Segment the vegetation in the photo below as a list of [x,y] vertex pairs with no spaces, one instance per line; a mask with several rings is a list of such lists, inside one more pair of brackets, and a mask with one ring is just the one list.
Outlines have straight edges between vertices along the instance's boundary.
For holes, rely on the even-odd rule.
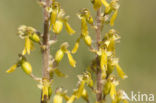
[[[50,100],[52,94],[52,90],[54,74],[60,77],[66,77],[66,76],[58,67],[64,55],[67,55],[68,59],[70,65],[74,68],[78,65],[72,55],[76,54],[79,47],[80,42],[83,40],[88,47],[90,52],[95,56],[89,66],[87,67],[85,72],[78,76],[79,81],[77,87],[73,92],[71,96],[68,96],[66,91],[58,87],[55,92],[53,99],[53,103],[63,103],[63,99],[68,103],[73,103],[76,99],[83,98],[86,102],[90,103],[88,92],[86,88],[90,88],[96,96],[96,103],[103,103],[107,102],[105,97],[109,94],[112,100],[112,103],[118,103],[121,101],[125,103],[129,102],[125,99],[125,92],[116,88],[119,83],[118,76],[125,80],[127,76],[123,71],[119,64],[119,60],[116,55],[115,50],[115,46],[119,41],[120,37],[117,31],[113,29],[107,31],[107,33],[103,34],[102,33],[104,26],[107,25],[113,26],[118,13],[119,7],[118,0],[107,1],[105,0],[91,0],[91,2],[96,13],[97,13],[96,20],[94,20],[89,10],[85,8],[79,11],[77,15],[81,22],[81,32],[79,37],[76,41],[74,46],[72,50],[68,50],[69,44],[66,42],[62,43],[58,49],[55,55],[50,54],[50,49],[53,45],[59,41],[57,38],[62,30],[64,26],[69,36],[75,35],[75,30],[70,26],[69,21],[69,16],[65,16],[65,11],[61,7],[60,3],[54,0],[40,0],[39,3],[43,9],[44,19],[43,26],[44,26],[43,30],[44,32],[42,33],[34,28],[29,26],[23,25],[18,28],[18,34],[21,39],[25,40],[25,45],[23,51],[19,55],[19,60],[12,66],[7,70],[7,73],[10,73],[16,70],[17,67],[21,67],[21,68],[26,74],[39,83],[38,87],[42,90],[41,97],[41,103],[48,103]],[[37,43],[40,46],[42,53],[43,58],[42,77],[38,77],[33,74],[31,65],[27,59],[27,55],[30,55],[34,47],[33,43]],[[88,26],[89,27],[96,31],[95,32],[96,38],[94,43],[94,39],[89,34]],[[115,68],[118,74],[117,76],[114,72]]]

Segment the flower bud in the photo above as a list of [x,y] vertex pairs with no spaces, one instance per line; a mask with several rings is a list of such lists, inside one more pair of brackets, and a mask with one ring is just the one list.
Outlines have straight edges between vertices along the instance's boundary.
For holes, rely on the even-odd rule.
[[92,42],[92,40],[90,36],[89,35],[85,35],[87,36],[84,36],[85,43],[89,46],[91,46]]
[[33,33],[35,34],[30,35],[30,39],[35,42],[38,43],[40,43],[40,39],[38,35],[39,34]]
[[24,72],[29,75],[32,73],[32,67],[30,63],[26,61],[22,61],[22,62],[21,66]]
[[53,103],[63,103],[63,99],[61,95],[60,94],[56,94],[53,99]]
[[95,11],[96,10],[100,8],[102,4],[101,0],[94,0],[93,3]]
[[63,53],[62,49],[60,49],[56,52],[55,57],[55,61],[59,63],[62,59],[64,55],[64,51]]
[[63,23],[62,20],[57,20],[53,26],[53,32],[57,34],[58,34],[62,31],[63,27]]

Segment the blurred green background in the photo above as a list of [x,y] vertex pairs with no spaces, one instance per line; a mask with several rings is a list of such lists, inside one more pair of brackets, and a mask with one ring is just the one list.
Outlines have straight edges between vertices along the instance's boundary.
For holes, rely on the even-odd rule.
[[[142,93],[156,93],[156,29],[156,0],[120,0],[121,7],[120,8],[119,15],[115,24],[114,28],[120,32],[121,37],[121,43],[117,45],[117,54],[120,59],[120,64],[129,77],[129,78],[125,80],[121,80],[119,88],[124,89],[129,95],[131,91],[137,92],[139,91]],[[4,72],[11,66],[11,65],[15,63],[18,58],[17,54],[21,52],[25,43],[17,35],[17,30],[18,26],[23,24],[35,27],[40,31],[42,31],[42,10],[38,5],[36,0],[0,0],[0,103],[40,103],[40,90],[36,87],[36,82],[22,72],[20,68],[13,73],[9,75]],[[72,68],[67,61],[67,57],[64,58],[59,67],[63,72],[69,75],[67,79],[57,77],[53,85],[54,88],[58,86],[58,85],[68,90],[71,95],[72,89],[76,87],[77,79],[76,75],[82,73],[90,63],[90,62],[93,57],[89,52],[87,46],[82,41],[78,52],[74,57],[77,61],[77,68],[75,69]],[[71,16],[70,23],[77,32],[75,36],[68,36],[65,29],[58,38],[59,42],[54,46],[52,48],[52,54],[54,54],[58,48],[61,42],[68,41],[73,48],[74,42],[80,33],[80,21],[75,14],[82,8],[88,8],[92,13],[92,15],[96,15],[89,0],[58,0],[67,13]],[[36,48],[33,52],[32,55],[27,58],[32,63],[33,71],[36,75],[41,76],[41,53],[39,48],[36,44]],[[94,31],[89,33],[95,38]],[[90,97],[94,99],[94,94]],[[82,102],[81,99],[76,102]],[[106,28],[105,31],[109,31]]]

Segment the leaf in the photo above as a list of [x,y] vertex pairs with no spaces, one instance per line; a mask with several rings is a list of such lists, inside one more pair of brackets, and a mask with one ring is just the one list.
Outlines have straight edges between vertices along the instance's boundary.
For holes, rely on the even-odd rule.
[[92,42],[92,40],[90,36],[89,35],[85,35],[84,37],[85,43],[89,46],[91,46]]

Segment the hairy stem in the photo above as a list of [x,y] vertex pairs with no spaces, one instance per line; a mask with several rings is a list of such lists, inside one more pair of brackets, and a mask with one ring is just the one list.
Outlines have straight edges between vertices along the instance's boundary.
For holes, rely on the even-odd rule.
[[[98,55],[96,60],[98,65],[97,70],[97,74],[96,74],[97,76],[96,80],[97,78],[97,86],[96,101],[98,101],[100,103],[102,102],[102,81],[101,74],[100,63]],[[97,47],[99,50],[99,45],[100,47],[99,43],[101,40],[101,9],[100,7],[97,11],[97,22],[96,20],[97,23],[96,36]]]
[[[42,54],[43,56],[42,60],[43,62],[42,75],[42,79],[46,79],[49,80],[49,75],[48,68],[49,64],[50,50],[48,40],[49,42],[49,14],[44,8],[43,12],[44,18],[44,25],[43,38],[42,36],[43,42],[43,46],[45,46],[45,49],[42,50]],[[41,103],[47,103],[48,99],[48,97],[44,97],[44,101],[42,101],[43,96],[42,98],[41,96]],[[45,0],[46,6],[47,8],[50,4],[50,0]]]

